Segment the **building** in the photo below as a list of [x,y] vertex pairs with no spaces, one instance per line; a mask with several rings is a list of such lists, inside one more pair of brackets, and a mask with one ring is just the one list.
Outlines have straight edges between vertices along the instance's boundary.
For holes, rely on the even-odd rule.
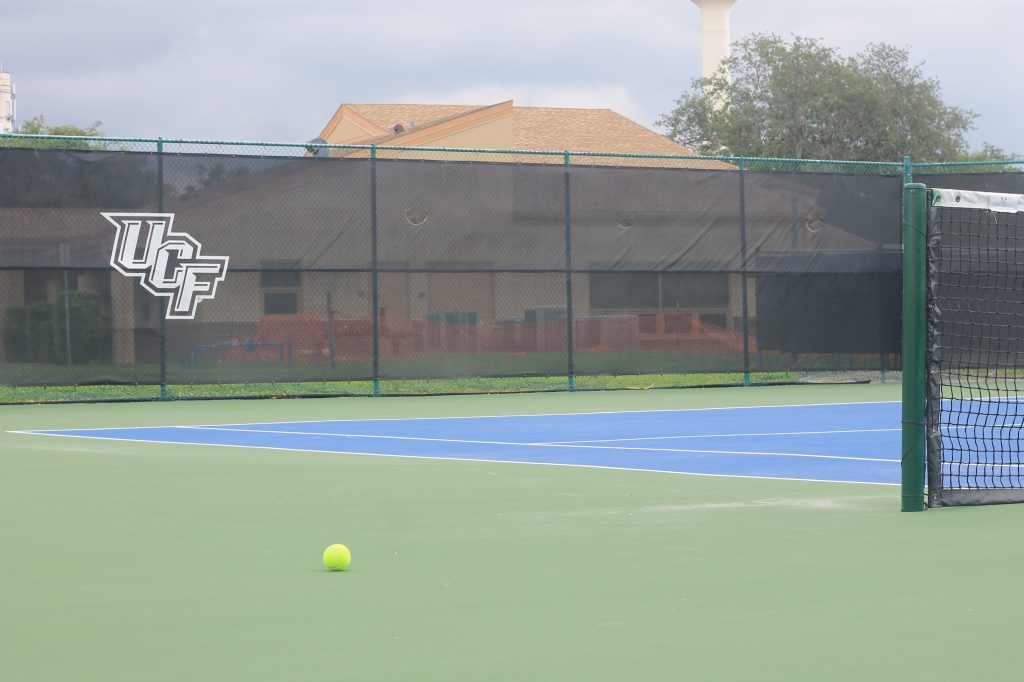
[[0,133],[12,133],[15,129],[16,114],[15,91],[14,85],[10,73],[5,71],[0,66]]
[[701,10],[702,72],[702,78],[708,78],[713,76],[721,65],[722,61],[729,58],[731,37],[730,26],[730,14],[732,6],[737,0],[691,0]]
[[[609,109],[562,108],[517,106],[511,100],[487,105],[383,104],[341,104],[317,139],[332,144],[564,152],[618,153],[634,155],[693,156],[694,152],[658,133]],[[573,164],[620,165],[663,167],[721,168],[728,166],[719,162],[695,159],[648,159],[644,161],[610,157],[573,157]],[[383,156],[431,158],[427,152],[405,151],[382,151]],[[524,156],[516,161],[562,163],[561,157]],[[497,160],[493,155],[475,157],[449,154],[448,159]],[[351,152],[332,151],[332,155],[355,155]]]
[[[746,241],[741,241],[739,173],[730,164],[693,157],[689,150],[609,110],[520,107],[505,102],[488,106],[414,105],[342,105],[322,132],[328,142],[378,146],[379,163],[367,163],[365,149],[331,149],[333,159],[188,154],[163,156],[164,185],[159,185],[154,157],[141,154],[5,152],[11,191],[22,178],[36,178],[19,202],[0,209],[0,315],[31,305],[60,309],[63,290],[92,293],[104,301],[113,365],[145,365],[159,360],[164,299],[156,299],[128,278],[107,271],[113,234],[101,210],[176,213],[176,226],[201,242],[205,254],[231,257],[230,273],[215,297],[200,304],[195,319],[167,324],[166,351],[182,376],[207,359],[289,361],[280,377],[293,376],[299,365],[364,366],[372,354],[372,319],[378,317],[382,361],[451,356],[454,367],[428,362],[425,367],[470,375],[494,372],[494,362],[512,363],[501,372],[536,372],[539,352],[550,374],[560,371],[567,334],[565,315],[569,281],[580,373],[636,370],[607,364],[641,351],[670,358],[694,355],[733,357],[742,346],[743,312],[755,317],[760,306],[752,279],[743,287],[742,263],[775,253],[811,258],[834,252],[876,253],[872,215],[832,203],[852,193],[827,177],[760,174],[746,179]],[[638,157],[572,156],[569,176],[559,167],[564,157],[428,151],[425,147],[638,153]],[[571,203],[573,275],[566,277],[566,208]],[[67,187],[88,190],[88,201],[66,202]],[[258,363],[251,364],[251,375],[240,369],[236,379],[261,377]],[[159,210],[152,190],[164,188]],[[121,368],[118,381],[138,378]],[[313,368],[307,376],[322,377],[325,370]]]
[[[732,334],[740,312],[740,277],[719,272],[692,274],[686,278],[655,274],[655,264],[668,258],[651,231],[675,231],[686,218],[672,197],[668,176],[650,177],[627,190],[611,176],[614,167],[671,168],[735,171],[735,165],[696,157],[693,151],[610,109],[517,106],[512,100],[487,105],[342,103],[317,138],[329,144],[378,145],[377,158],[563,164],[562,154],[540,155],[418,151],[422,148],[592,153],[596,156],[572,155],[570,165],[610,167],[603,182],[594,176],[578,179],[575,196],[585,196],[574,217],[576,225],[585,225],[595,237],[623,245],[643,273],[612,272],[575,275],[573,309],[582,316],[617,318],[632,316],[639,325],[634,336],[664,337],[667,316],[684,315],[695,323],[705,321]],[[512,273],[416,273],[388,275],[380,309],[393,319],[412,319],[454,311],[474,311],[482,322],[524,320],[545,310],[560,314],[565,305],[564,276],[555,272],[527,277]],[[545,254],[559,252],[555,242],[530,239],[538,224],[550,227],[552,235],[563,219],[561,202],[542,205],[540,188],[506,183],[504,195],[494,187],[470,190],[468,177],[463,179],[464,201],[474,196],[486,197],[491,206],[480,206],[480,215],[495,214],[489,222],[496,226],[509,222],[497,215],[506,204],[512,225],[503,229],[513,234],[523,262],[558,268]],[[418,267],[451,262],[453,248],[485,269],[503,266],[501,230],[485,240],[477,233],[449,243],[422,242],[415,250]],[[428,208],[434,188],[420,187],[418,205],[404,208],[450,226],[468,223],[451,215],[445,222],[443,202]],[[576,262],[583,267],[605,268],[611,253],[576,245]],[[710,253],[698,256],[692,249],[688,256],[708,262],[736,256]],[[332,150],[330,156],[366,156],[365,150]],[[708,192],[732,191],[730,182]],[[714,290],[709,294],[695,291],[694,286]],[[408,254],[396,259],[407,266]],[[517,228],[516,223],[534,228]]]

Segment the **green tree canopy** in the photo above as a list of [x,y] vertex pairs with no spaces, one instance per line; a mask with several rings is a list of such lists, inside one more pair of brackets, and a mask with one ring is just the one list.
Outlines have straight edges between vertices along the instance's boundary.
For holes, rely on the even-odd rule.
[[972,129],[976,113],[943,103],[939,81],[924,77],[920,67],[910,63],[907,51],[885,44],[874,44],[850,59],[814,39],[795,37],[790,43],[775,35],[755,34],[734,44],[732,55],[712,77],[693,80],[691,92],[682,95],[675,109],[658,120],[670,138],[701,153],[769,157],[874,161],[895,161],[908,154],[916,161],[950,161],[964,158],[969,152],[964,135]]
[[[40,115],[22,123],[19,127],[17,133],[23,135],[42,135],[88,137],[102,137],[104,134],[100,128],[101,122],[97,121],[87,128],[83,128],[69,124],[50,126],[46,124],[44,117]],[[0,138],[0,147],[19,148],[50,148],[73,149],[107,149],[106,145],[99,142],[90,142],[83,140],[43,140],[11,137],[13,138]]]
[[[122,153],[116,146],[102,140],[7,137],[0,136],[0,207],[63,208],[136,208],[157,204],[158,190],[156,163],[152,155]],[[48,126],[40,115],[23,123],[19,128],[19,134],[102,138],[99,121],[86,129],[72,125]],[[165,192],[169,194],[174,189],[165,184]]]

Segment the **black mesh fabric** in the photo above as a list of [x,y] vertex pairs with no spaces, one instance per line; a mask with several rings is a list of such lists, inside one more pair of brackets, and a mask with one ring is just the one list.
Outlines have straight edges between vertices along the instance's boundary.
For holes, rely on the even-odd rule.
[[382,269],[411,269],[435,271],[486,270],[494,271],[535,270],[559,270],[565,268],[564,201],[563,173],[559,167],[522,164],[388,160],[376,162],[379,259]]
[[176,225],[194,236],[208,252],[230,255],[232,269],[289,269],[296,270],[369,269],[371,265],[371,208],[370,203],[371,163],[362,159],[305,159],[184,155],[164,155],[164,210],[176,214]]
[[914,175],[914,181],[924,184],[928,187],[945,188],[955,188],[964,190],[1019,194],[1024,193],[1024,172],[999,172],[973,173],[943,173],[939,174],[925,173]]
[[[898,369],[900,177],[834,173],[747,171],[723,163],[709,169],[579,165],[466,155],[460,161],[358,155],[279,156],[0,149],[0,302],[3,343],[0,383],[10,385],[159,384],[179,386],[626,374],[698,375],[696,384],[722,373]],[[167,223],[159,255],[145,252],[152,215]],[[196,276],[192,313],[166,317],[186,291],[181,281]],[[114,241],[136,213],[145,222],[138,242]],[[972,179],[986,187],[1010,181],[994,174]],[[114,267],[117,253],[136,270]]]
[[792,173],[750,173],[744,178],[749,250],[754,282],[755,369],[794,369],[835,371],[870,368],[891,369],[899,367],[900,246],[899,227],[900,185],[894,178],[837,174]]
[[572,255],[574,268],[595,271],[691,271],[735,272],[741,270],[741,243],[739,205],[739,174],[734,171],[712,171],[669,169],[581,167],[572,169],[571,180]]

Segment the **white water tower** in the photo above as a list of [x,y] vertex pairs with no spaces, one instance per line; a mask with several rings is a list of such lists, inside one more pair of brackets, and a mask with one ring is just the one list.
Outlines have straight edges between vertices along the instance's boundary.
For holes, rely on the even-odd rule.
[[707,78],[715,73],[723,60],[730,56],[730,10],[736,0],[691,0],[694,4],[698,6],[701,12],[702,64],[702,77]]
[[10,73],[4,71],[0,65],[0,133],[10,133],[14,131],[14,124],[16,116],[15,99],[15,92]]

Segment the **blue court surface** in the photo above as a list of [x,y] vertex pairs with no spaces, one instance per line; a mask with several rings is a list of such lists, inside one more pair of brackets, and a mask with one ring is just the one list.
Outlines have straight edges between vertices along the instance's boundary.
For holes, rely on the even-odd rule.
[[942,484],[946,489],[981,489],[1004,488],[1021,489],[1024,485],[1024,461],[1021,444],[1024,439],[1024,402],[1017,396],[987,395],[978,398],[946,399],[939,404],[937,424],[940,435]]
[[437,418],[350,420],[33,431],[24,433],[137,442],[258,448],[362,455],[505,462],[621,469],[703,475],[882,484],[900,483],[900,404],[896,402],[859,403],[650,411]]

